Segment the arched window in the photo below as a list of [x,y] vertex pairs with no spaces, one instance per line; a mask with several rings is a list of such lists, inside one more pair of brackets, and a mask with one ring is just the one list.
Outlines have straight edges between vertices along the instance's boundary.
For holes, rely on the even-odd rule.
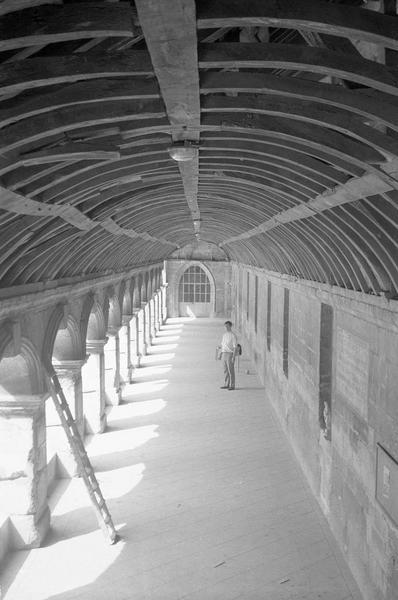
[[210,303],[210,283],[206,274],[200,266],[194,265],[186,270],[180,279],[179,288],[179,301],[187,303]]

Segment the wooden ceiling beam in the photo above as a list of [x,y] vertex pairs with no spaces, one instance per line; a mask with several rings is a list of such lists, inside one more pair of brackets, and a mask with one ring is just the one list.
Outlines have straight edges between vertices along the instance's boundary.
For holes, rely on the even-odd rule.
[[67,107],[49,114],[39,115],[28,120],[11,125],[2,131],[0,151],[5,155],[14,151],[21,152],[22,148],[27,147],[24,151],[33,150],[46,139],[52,144],[51,136],[62,136],[67,140],[68,133],[74,130],[89,128],[102,127],[111,124],[116,125],[125,121],[137,121],[141,125],[147,120],[165,119],[164,107],[160,100],[127,100],[108,104],[106,113],[101,105],[80,105],[76,107]]
[[203,114],[201,130],[211,129],[221,131],[251,131],[256,135],[271,135],[279,139],[289,139],[297,141],[307,148],[307,153],[312,155],[318,148],[323,155],[330,155],[366,169],[369,165],[382,163],[386,160],[380,153],[367,146],[337,132],[329,130],[326,138],[324,128],[317,125],[312,125],[282,116],[277,120],[269,116],[257,114],[231,113],[213,113]]
[[[118,227],[115,228],[108,220],[104,223],[95,221],[87,217],[78,209],[72,206],[63,204],[47,204],[30,199],[20,195],[0,186],[0,209],[18,214],[50,218],[58,217],[79,230],[85,231],[89,231],[96,227],[101,227],[109,231],[115,235],[125,235],[129,237],[139,237],[148,240],[152,237],[144,233],[139,233],[132,230],[122,230]],[[154,241],[160,241],[164,244],[170,244],[175,247],[176,244],[163,240],[151,240]]]
[[215,116],[203,118],[204,126],[202,130],[202,144],[211,146],[214,140],[224,140],[228,148],[235,144],[243,144],[246,150],[246,144],[252,145],[253,150],[263,151],[270,153],[300,162],[305,166],[328,177],[333,181],[340,183],[339,177],[346,178],[350,176],[361,176],[369,165],[363,164],[359,165],[355,160],[355,165],[350,161],[328,153],[328,149],[319,145],[309,151],[305,139],[294,138],[289,135],[283,135],[279,138],[275,136],[273,131],[252,131],[248,128],[228,128],[221,122],[218,130],[214,126]]
[[[145,0],[135,0],[140,23],[151,57],[155,73],[157,77],[171,127],[173,141],[189,140],[198,142],[200,135],[200,97],[197,49],[196,9],[194,0],[181,0],[176,3],[166,3],[162,0],[154,0],[149,3]],[[200,223],[200,212],[197,200],[198,176],[198,156],[189,161],[178,165],[180,170],[188,205],[191,211],[193,222]],[[198,234],[198,226],[194,230]]]
[[94,105],[103,103],[102,111],[106,112],[107,102],[127,100],[131,101],[140,100],[151,100],[160,98],[160,93],[155,78],[136,78],[125,80],[103,79],[66,85],[56,91],[36,94],[27,100],[20,100],[16,98],[12,107],[5,109],[0,109],[0,129],[17,122],[71,106],[86,104]]
[[227,27],[266,26],[318,32],[341,37],[352,38],[382,45],[388,48],[398,50],[398,24],[396,18],[360,8],[334,4],[320,0],[315,3],[311,0],[302,0],[295,2],[288,0],[247,0],[243,2],[239,0],[202,0],[198,7],[198,29],[209,29]]
[[232,238],[223,241],[221,245],[223,245],[249,238],[268,231],[278,226],[298,220],[304,219],[315,216],[322,212],[343,204],[356,201],[366,197],[390,191],[392,188],[385,182],[371,174],[365,174],[363,177],[354,179],[326,194],[322,194],[309,202],[292,208],[280,213],[271,219],[259,225],[252,229]]
[[0,7],[0,16],[14,12],[17,12],[27,8],[30,8],[42,5],[48,5],[53,4],[62,5],[63,0],[2,0]]
[[34,8],[28,8],[17,13],[9,13],[3,16],[0,23],[0,51],[8,51],[29,46],[40,45],[90,38],[119,37],[134,37],[131,7],[128,2],[120,2],[113,5],[103,2],[78,2],[64,5],[44,5]]
[[343,182],[348,178],[344,174],[327,166],[322,163],[318,163],[313,159],[308,160],[302,155],[273,146],[264,144],[264,147],[257,143],[251,145],[249,141],[245,141],[237,139],[233,140],[226,138],[218,140],[216,139],[205,140],[201,146],[201,156],[205,157],[209,154],[211,157],[214,153],[218,153],[228,159],[237,160],[241,159],[244,161],[248,160],[271,166],[271,168],[280,168],[283,172],[287,171],[291,171],[297,174],[302,178],[310,181],[327,188]]
[[207,72],[201,74],[201,94],[224,93],[256,94],[312,101],[324,105],[339,108],[353,113],[364,120],[376,122],[398,131],[398,120],[397,101],[390,95],[375,91],[363,89],[359,90],[349,90],[338,85],[317,83],[298,78],[283,78],[272,75],[247,72]]
[[361,57],[357,57],[325,49],[291,44],[239,43],[225,43],[221,42],[214,44],[199,44],[199,67],[203,69],[270,69],[279,68],[293,70],[304,71],[346,79],[378,90],[394,96],[398,96],[398,74],[396,70],[374,62]]
[[317,126],[341,133],[381,153],[387,159],[390,155],[394,156],[398,155],[398,140],[373,128],[366,125],[350,113],[337,108],[320,106],[310,101],[288,98],[276,98],[272,96],[267,97],[263,95],[256,96],[241,94],[237,97],[215,96],[211,95],[204,97],[202,103],[202,113],[212,113],[216,112],[235,114],[239,113],[268,115],[276,118],[284,117]]
[[114,56],[101,53],[94,53],[84,57],[74,54],[67,56],[33,58],[15,63],[1,63],[0,68],[0,94],[18,94],[26,90],[32,90],[37,88],[81,81],[94,80],[105,78],[122,78],[139,76],[153,76],[153,69],[149,54],[146,50],[131,50],[117,53],[117,61]]
[[228,172],[253,174],[261,177],[263,176],[272,179],[299,191],[306,194],[310,197],[317,193],[321,193],[325,188],[319,185],[318,186],[296,174],[286,171],[276,164],[272,165],[265,162],[255,161],[254,159],[240,158],[236,157],[235,159],[224,155],[221,152],[217,153],[208,153],[201,157],[200,164],[200,173],[204,172],[208,170]]

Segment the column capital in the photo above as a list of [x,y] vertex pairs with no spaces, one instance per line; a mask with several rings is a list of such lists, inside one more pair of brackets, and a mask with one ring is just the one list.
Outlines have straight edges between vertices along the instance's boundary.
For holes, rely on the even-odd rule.
[[81,372],[82,366],[86,363],[88,359],[88,354],[84,358],[75,360],[64,360],[60,361],[53,365],[57,375],[62,376],[79,376]]
[[13,416],[16,417],[22,417],[31,416],[39,410],[44,407],[45,401],[49,394],[44,395],[20,396],[15,396],[13,400],[2,400],[0,397],[0,415],[7,417]]
[[123,314],[122,319],[122,324],[123,326],[127,326],[130,322],[134,316],[134,312],[133,314]]
[[106,344],[108,340],[107,336],[105,339],[101,340],[88,340],[86,344],[86,348],[88,352],[92,354],[97,353],[95,354],[100,354],[103,352],[105,344]]
[[108,326],[107,333],[112,336],[116,336],[119,332],[121,328],[121,324],[120,326]]

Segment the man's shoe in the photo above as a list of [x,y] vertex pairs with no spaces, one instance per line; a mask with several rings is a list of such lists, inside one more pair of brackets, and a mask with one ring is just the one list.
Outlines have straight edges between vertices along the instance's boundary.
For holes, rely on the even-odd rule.
[[227,386],[221,386],[220,389],[231,389]]
[[228,390],[232,391],[230,390],[235,390],[235,387],[228,387]]

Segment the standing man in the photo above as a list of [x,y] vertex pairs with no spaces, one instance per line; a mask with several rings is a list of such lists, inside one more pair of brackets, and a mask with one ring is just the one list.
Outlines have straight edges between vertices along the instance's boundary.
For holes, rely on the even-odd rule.
[[225,385],[221,386],[221,389],[235,390],[235,376],[234,363],[237,350],[237,337],[232,331],[232,322],[227,320],[224,324],[226,331],[222,337],[221,346],[221,356],[223,363],[225,381]]

